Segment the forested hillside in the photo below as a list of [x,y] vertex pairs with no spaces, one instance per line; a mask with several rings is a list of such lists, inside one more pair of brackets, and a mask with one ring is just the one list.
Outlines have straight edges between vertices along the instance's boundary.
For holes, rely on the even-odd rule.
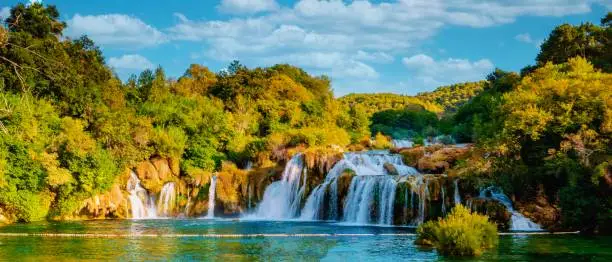
[[487,81],[481,81],[477,82],[469,82],[440,87],[430,92],[425,92],[417,94],[417,98],[437,104],[443,107],[444,111],[447,113],[454,113],[457,109],[463,105],[476,95],[480,94],[487,85]]

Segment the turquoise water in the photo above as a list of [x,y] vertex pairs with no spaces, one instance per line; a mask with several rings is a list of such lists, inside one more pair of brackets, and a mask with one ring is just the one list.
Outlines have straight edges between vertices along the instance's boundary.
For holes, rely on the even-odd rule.
[[[310,222],[283,222],[212,220],[103,220],[97,221],[20,224],[0,227],[0,260],[5,261],[35,260],[40,261],[85,260],[121,260],[125,261],[140,260],[206,260],[229,261],[357,261],[448,260],[441,257],[433,250],[420,248],[414,245],[414,230],[409,228],[349,226],[330,223]],[[612,261],[612,237],[587,237],[575,235],[515,235],[511,236],[501,236],[498,248],[487,252],[476,260],[502,260],[527,261],[531,260],[582,261]]]

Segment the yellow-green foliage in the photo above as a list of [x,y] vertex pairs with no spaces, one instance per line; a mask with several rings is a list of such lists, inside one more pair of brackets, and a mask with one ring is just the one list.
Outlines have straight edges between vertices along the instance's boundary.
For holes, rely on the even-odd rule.
[[430,221],[420,226],[417,230],[417,238],[416,243],[421,245],[434,246],[442,255],[457,256],[479,256],[484,250],[496,246],[498,241],[497,229],[496,225],[488,221],[488,217],[474,213],[461,205],[457,205],[446,218],[435,221]]
[[470,82],[455,84],[448,86],[437,87],[433,92],[419,93],[417,97],[429,102],[435,103],[443,107],[446,112],[453,112],[472,98],[482,92],[487,83],[486,81],[481,81],[477,82]]
[[376,149],[387,149],[392,147],[392,144],[390,140],[387,136],[385,136],[379,132],[380,133],[377,133],[374,139],[373,146]]
[[[546,134],[555,134],[566,137],[567,146],[570,147],[577,142],[593,150],[601,150],[610,137],[612,122],[612,74],[597,72],[590,63],[582,58],[572,58],[567,64],[557,65],[549,63],[523,79],[515,90],[504,95],[505,104],[502,108],[506,116],[503,128],[506,136],[499,148],[518,149],[520,141],[524,139],[538,140]],[[561,150],[565,146],[561,144]]]
[[429,101],[415,97],[408,96],[388,93],[380,93],[378,94],[349,94],[338,99],[346,107],[358,104],[363,105],[368,116],[381,111],[392,109],[401,110],[407,107],[420,106],[429,111],[436,113],[443,113],[443,108],[434,102]]

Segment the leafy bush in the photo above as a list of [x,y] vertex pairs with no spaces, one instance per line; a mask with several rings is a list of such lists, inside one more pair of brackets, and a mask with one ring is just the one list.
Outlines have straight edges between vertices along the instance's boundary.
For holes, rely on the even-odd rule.
[[376,134],[374,141],[373,147],[376,149],[387,149],[392,147],[392,143],[391,142],[387,137],[383,135],[380,132]]
[[458,204],[446,218],[435,221],[430,221],[420,226],[417,230],[418,237],[416,243],[420,245],[434,246],[442,255],[457,256],[478,256],[486,249],[494,247],[498,243],[497,229],[496,225],[488,221],[487,216],[471,213],[470,210]]

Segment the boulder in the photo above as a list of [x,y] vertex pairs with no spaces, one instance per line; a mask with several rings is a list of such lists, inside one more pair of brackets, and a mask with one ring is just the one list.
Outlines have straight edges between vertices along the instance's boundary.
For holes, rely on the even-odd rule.
[[77,217],[94,218],[128,218],[128,207],[127,192],[125,195],[118,184],[114,184],[108,192],[94,196],[84,200],[81,208],[76,215]]
[[392,164],[387,162],[388,163],[384,163],[383,166],[387,172],[391,175],[395,175],[395,176],[399,175],[399,173],[396,167]]
[[404,162],[406,165],[415,167],[418,163],[418,160],[424,156],[425,154],[425,148],[421,146],[418,147],[410,148],[403,149],[399,151],[399,154],[401,154]]
[[469,148],[464,148],[446,147],[432,152],[431,154],[426,154],[421,158],[417,162],[417,168],[423,172],[439,174],[443,173],[451,167],[459,160],[465,157],[468,152],[469,152]]
[[175,181],[176,176],[178,176],[178,171],[179,170],[175,171],[173,166],[179,163],[178,161],[170,160],[173,158],[165,158],[155,157],[150,160],[141,162],[136,166],[135,171],[138,177],[141,181],[142,186],[150,192],[156,194],[160,192],[164,184],[171,181]]

